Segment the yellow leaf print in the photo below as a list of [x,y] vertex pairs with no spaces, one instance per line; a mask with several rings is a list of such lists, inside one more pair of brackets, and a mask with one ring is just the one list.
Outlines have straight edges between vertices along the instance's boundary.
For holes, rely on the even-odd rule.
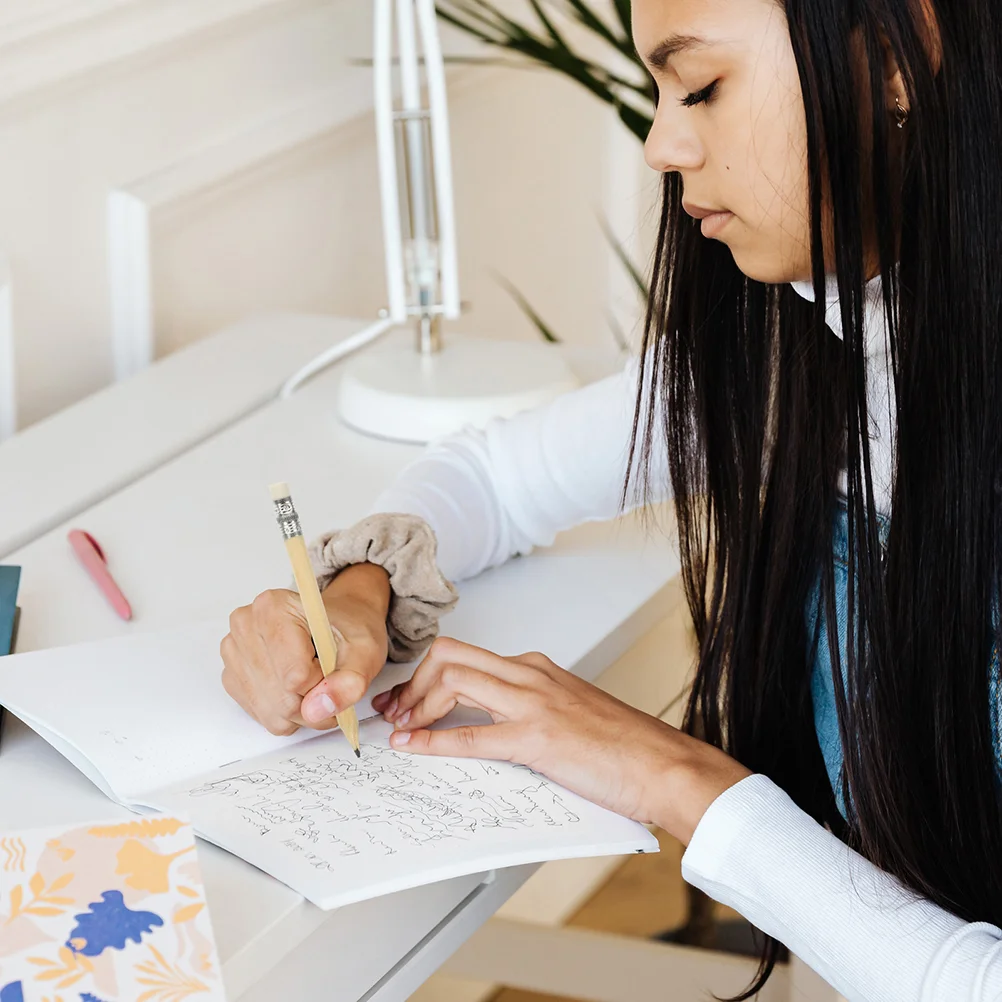
[[198,897],[198,892],[190,887],[179,885],[177,889],[179,893],[187,897],[194,898]]
[[143,843],[129,839],[117,853],[116,874],[127,875],[126,884],[133,888],[158,894],[168,891],[170,886],[168,871],[174,859],[194,849],[193,845],[169,855],[162,854],[146,847]]
[[154,959],[136,965],[137,973],[145,976],[137,976],[137,982],[151,987],[140,995],[136,1002],[182,1002],[192,995],[209,991],[209,987],[195,977],[185,974],[178,966],[172,966],[154,946],[150,945],[149,949]]
[[178,924],[191,920],[203,909],[204,905],[201,901],[182,908],[173,915],[173,923]]
[[93,827],[87,831],[92,836],[113,838],[126,836],[141,837],[154,837],[174,834],[186,825],[181,820],[173,818],[151,818],[147,819],[127,822],[116,825]]
[[40,957],[32,957],[26,958],[29,963],[46,968],[35,975],[37,981],[58,981],[56,988],[67,988],[74,984],[88,974],[93,972],[93,965],[89,959],[80,954],[76,954],[65,946],[61,946],[58,951],[58,955],[61,965],[49,959]]
[[[48,888],[49,893],[63,889],[73,880],[74,875],[71,871],[70,873],[66,873],[61,877],[57,878]],[[72,899],[65,899],[68,901],[72,901]]]
[[74,849],[62,846],[59,839],[52,839],[47,842],[46,846],[56,852],[64,862],[67,861],[74,856],[76,851]]
[[47,892],[42,874],[36,872],[29,881],[29,887],[32,892],[32,899],[25,905],[22,885],[16,886],[11,893],[11,911],[5,924],[8,924],[22,914],[29,914],[42,917],[61,915],[65,910],[63,906],[73,904],[73,898],[56,896],[50,892],[64,888],[73,878],[73,873],[66,874],[55,880]]
[[19,884],[12,889],[10,896],[10,915],[7,921],[8,923],[18,916],[20,913],[23,900],[23,886]]

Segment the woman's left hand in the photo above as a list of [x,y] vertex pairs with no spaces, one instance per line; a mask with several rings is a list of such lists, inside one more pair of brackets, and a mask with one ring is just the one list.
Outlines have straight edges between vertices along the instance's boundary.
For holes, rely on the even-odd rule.
[[[704,812],[720,793],[751,773],[728,755],[624,703],[568,672],[538,652],[507,658],[453,639],[437,640],[410,680],[374,698],[372,706],[397,728],[391,738],[392,747],[421,754],[506,760],[527,766],[592,801],[634,820],[655,823],[686,844]],[[427,729],[458,705],[478,708],[490,714],[493,724],[431,730]]]

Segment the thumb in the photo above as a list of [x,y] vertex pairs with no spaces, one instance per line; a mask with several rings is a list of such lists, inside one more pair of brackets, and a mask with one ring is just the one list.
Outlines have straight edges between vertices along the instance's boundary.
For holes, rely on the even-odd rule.
[[320,682],[304,696],[301,708],[301,717],[310,726],[316,728],[333,726],[334,715],[354,705],[363,698],[372,680],[379,674],[386,660],[386,649],[377,639],[364,635],[352,640],[347,640],[340,630],[332,626],[338,647],[337,669]]
[[302,700],[301,715],[308,725],[315,728],[332,724],[332,718],[338,713],[354,705],[364,696],[370,680],[364,675],[348,667],[338,669],[311,689]]

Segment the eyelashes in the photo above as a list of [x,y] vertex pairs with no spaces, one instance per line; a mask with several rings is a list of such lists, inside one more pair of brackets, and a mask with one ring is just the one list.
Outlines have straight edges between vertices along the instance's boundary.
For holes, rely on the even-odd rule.
[[681,99],[680,103],[685,107],[689,108],[708,103],[712,99],[716,92],[719,81],[714,81],[706,87],[698,91],[690,93]]

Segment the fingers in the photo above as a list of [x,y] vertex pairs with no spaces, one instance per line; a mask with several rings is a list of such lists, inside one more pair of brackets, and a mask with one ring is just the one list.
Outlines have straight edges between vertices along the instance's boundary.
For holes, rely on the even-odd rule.
[[520,731],[516,725],[504,722],[498,724],[479,726],[466,726],[436,730],[396,731],[391,735],[390,742],[393,748],[417,754],[457,757],[471,757],[509,761],[516,755]]
[[305,616],[298,596],[291,592],[268,591],[258,596],[251,605],[254,613],[253,626],[262,641],[263,649],[275,676],[281,679],[285,690],[302,695],[311,690],[322,677],[322,673]]
[[293,719],[298,710],[298,697],[285,691],[272,674],[270,662],[262,641],[254,630],[241,630],[238,623],[237,630],[227,635],[220,644],[220,652],[223,662],[222,683],[225,691],[252,717],[274,734],[284,735],[293,733],[299,724]]
[[395,699],[393,687],[373,697],[371,702],[374,709],[379,713],[382,713],[390,707],[391,701]]
[[411,730],[425,728],[445,716],[457,705],[477,708],[489,713],[495,722],[506,720],[518,715],[518,702],[526,698],[527,690],[521,689],[493,676],[462,665],[446,665],[440,674],[437,685],[430,689],[427,694],[412,707],[401,714],[396,721],[396,728]]
[[235,610],[230,617],[230,633],[221,641],[220,652],[223,663],[222,683],[225,690],[246,712],[274,734],[284,735],[292,733],[303,724],[300,711],[302,693],[310,690],[322,676],[298,598],[293,592],[276,590],[259,595],[252,604]]
[[[434,643],[409,682],[390,690],[391,695],[383,698],[379,704],[388,720],[397,720],[425,698],[431,690],[439,685],[442,672],[449,666],[467,667],[513,685],[530,684],[534,669],[480,648],[449,638],[439,638]],[[391,713],[388,708],[394,698],[397,704]]]
[[224,669],[222,675],[222,683],[225,691],[249,716],[256,717],[249,690],[243,685],[241,679],[235,668],[239,661],[236,642],[231,634],[227,634],[223,639],[220,645],[220,654],[224,663]]

